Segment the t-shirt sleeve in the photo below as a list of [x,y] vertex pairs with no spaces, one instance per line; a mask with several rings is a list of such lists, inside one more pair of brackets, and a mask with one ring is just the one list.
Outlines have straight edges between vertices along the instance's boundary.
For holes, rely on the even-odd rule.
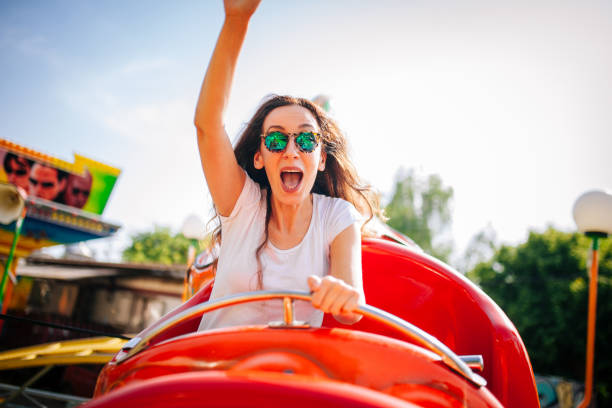
[[342,199],[333,199],[332,203],[330,207],[326,221],[327,242],[331,244],[337,235],[343,231],[352,224],[359,221],[363,221],[363,217],[355,208],[352,204]]
[[245,171],[245,182],[242,190],[234,206],[230,215],[226,217],[219,215],[222,224],[229,222],[236,218],[241,212],[250,210],[254,207],[258,206],[262,196],[262,192],[259,185],[248,176]]

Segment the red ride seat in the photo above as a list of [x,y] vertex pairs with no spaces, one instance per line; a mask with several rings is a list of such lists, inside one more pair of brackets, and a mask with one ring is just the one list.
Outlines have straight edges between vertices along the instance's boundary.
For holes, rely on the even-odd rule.
[[[401,318],[417,326],[435,337],[459,355],[482,355],[484,362],[484,370],[481,374],[488,382],[487,387],[505,407],[539,407],[539,401],[533,372],[526,350],[517,330],[505,314],[490,297],[464,276],[443,263],[423,253],[415,251],[405,246],[378,239],[364,239],[362,245],[362,258],[364,286],[367,303]],[[402,337],[375,322],[364,319],[351,327],[338,323],[332,316],[326,315],[323,325],[329,327],[342,327],[377,333],[398,338]]]
[[[505,407],[538,407],[539,403],[533,372],[525,347],[516,329],[501,309],[478,287],[462,275],[443,263],[425,254],[387,240],[366,238],[362,242],[363,280],[367,304],[384,310],[413,324],[432,335],[445,344],[458,355],[481,355],[484,360],[484,370],[481,374],[488,382],[487,387]],[[341,325],[331,315],[326,315],[323,322],[324,327],[339,327],[376,333],[405,340],[401,335],[384,326],[366,319],[352,326]],[[200,317],[187,320],[156,337],[153,343],[198,330]],[[162,318],[162,322],[190,307],[208,300],[212,289],[212,281],[178,308]]]

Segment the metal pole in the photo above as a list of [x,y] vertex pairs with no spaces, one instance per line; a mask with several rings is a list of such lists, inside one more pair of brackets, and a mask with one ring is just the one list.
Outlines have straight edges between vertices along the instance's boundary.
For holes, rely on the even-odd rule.
[[46,366],[23,384],[20,388],[14,391],[2,402],[2,406],[6,406],[13,400],[23,393],[26,388],[33,384],[37,381],[54,367],[53,365]]
[[189,241],[190,243],[188,248],[187,261],[187,269],[185,273],[183,285],[183,290],[182,299],[183,303],[193,296],[193,288],[190,288],[189,282],[191,273],[191,269],[194,268],[196,256],[197,255],[196,250],[198,243],[197,239],[190,238]]
[[4,310],[4,298],[6,287],[7,279],[10,273],[10,269],[17,244],[21,231],[22,226],[26,213],[25,206],[20,216],[16,221],[16,224],[14,236],[11,248],[9,252],[7,260],[5,265],[4,272],[2,280],[0,284],[0,310]]
[[[62,401],[74,404],[80,404],[86,402],[91,399],[72,395],[59,393],[43,390],[25,387],[22,392],[23,395],[29,395],[29,396]],[[13,385],[8,384],[0,383],[0,390],[13,391],[19,391],[21,387]]]
[[585,379],[585,392],[584,397],[578,408],[584,408],[589,406],[592,398],[593,378],[595,339],[596,317],[597,285],[598,277],[598,235],[591,235],[592,239],[592,256],[589,291],[588,314],[587,341]]

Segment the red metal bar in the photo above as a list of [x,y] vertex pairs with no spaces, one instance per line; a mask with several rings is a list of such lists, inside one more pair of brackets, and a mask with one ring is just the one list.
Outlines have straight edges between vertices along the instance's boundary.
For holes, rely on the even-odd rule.
[[593,237],[592,261],[591,266],[589,293],[588,316],[587,341],[585,383],[585,394],[583,399],[578,408],[584,408],[589,406],[592,398],[593,378],[594,357],[595,339],[596,315],[597,288],[598,276],[598,237]]

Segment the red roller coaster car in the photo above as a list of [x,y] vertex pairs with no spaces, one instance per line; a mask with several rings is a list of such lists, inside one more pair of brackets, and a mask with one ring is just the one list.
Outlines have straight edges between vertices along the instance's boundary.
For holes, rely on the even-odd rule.
[[[238,295],[208,303],[212,282],[184,304],[130,341],[104,368],[98,380],[94,398],[85,407],[197,407],[293,406],[422,407],[539,407],[539,402],[531,364],[518,332],[500,308],[474,284],[446,265],[410,246],[379,237],[362,239],[364,289],[369,306],[359,308],[364,318],[354,326],[343,326],[326,314],[322,328],[309,328],[293,320],[293,299],[309,299],[309,294],[290,292],[256,292]],[[239,303],[266,300],[279,297],[285,320],[262,326],[236,327],[196,332],[202,313]]]

